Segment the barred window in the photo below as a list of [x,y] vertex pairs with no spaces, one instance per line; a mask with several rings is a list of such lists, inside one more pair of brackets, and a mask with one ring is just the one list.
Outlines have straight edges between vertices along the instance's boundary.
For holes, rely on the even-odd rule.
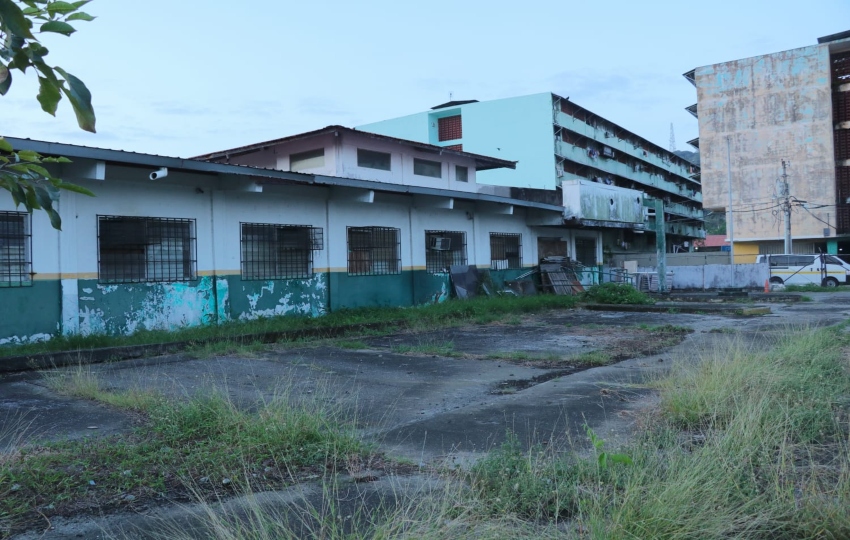
[[438,119],[438,141],[445,141],[462,139],[462,119],[461,115],[455,115]]
[[296,279],[313,277],[313,252],[323,249],[323,229],[301,225],[288,225],[241,223],[241,277],[246,280],[261,279]]
[[0,212],[0,286],[19,286],[32,284],[31,233],[31,217],[28,213],[18,212]]
[[400,230],[396,228],[374,227],[347,227],[348,247],[348,275],[378,275],[397,274],[401,273],[400,237]]
[[98,216],[98,259],[99,281],[109,283],[168,282],[195,280],[197,275],[195,219],[183,219],[110,216]]
[[449,272],[451,265],[467,265],[466,240],[466,233],[459,231],[432,231],[425,231],[426,251],[426,272],[433,273]]
[[521,250],[521,235],[508,233],[494,233],[490,232],[491,268],[495,270],[510,269],[517,269],[522,267]]
[[468,182],[468,168],[464,166],[459,166],[459,164],[456,168],[456,181],[461,182]]

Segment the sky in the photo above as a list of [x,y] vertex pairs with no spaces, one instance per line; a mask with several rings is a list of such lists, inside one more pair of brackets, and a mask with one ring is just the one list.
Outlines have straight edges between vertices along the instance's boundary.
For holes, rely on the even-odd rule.
[[15,74],[10,93],[0,98],[0,135],[184,157],[245,145],[339,124],[349,127],[424,111],[450,98],[486,100],[551,91],[560,95],[668,149],[672,124],[678,150],[694,150],[685,142],[698,136],[697,122],[684,108],[696,102],[696,89],[680,75],[695,67],[816,44],[818,37],[850,29],[850,0],[717,0],[709,2],[609,0],[604,2],[565,0],[468,0],[417,2],[378,0],[345,1],[219,0],[95,0],[83,8],[97,19],[77,24],[78,32],[69,38],[51,34],[41,41],[51,51],[47,59],[82,79],[93,94],[98,134],[78,130],[72,109],[64,99],[55,118],[40,110],[35,73]]

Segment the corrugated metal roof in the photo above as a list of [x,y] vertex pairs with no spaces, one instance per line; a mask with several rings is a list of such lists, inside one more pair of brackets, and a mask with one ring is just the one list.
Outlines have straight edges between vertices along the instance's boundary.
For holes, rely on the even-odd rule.
[[563,213],[563,206],[527,201],[475,192],[469,192],[386,183],[374,181],[315,175],[261,168],[247,165],[236,165],[212,162],[189,158],[180,158],[126,151],[9,137],[4,138],[17,150],[32,150],[44,155],[97,160],[131,166],[149,167],[153,169],[163,167],[190,172],[205,174],[223,174],[249,177],[259,184],[293,184],[350,187],[389,193],[416,195],[429,195],[464,200],[489,202]]
[[460,156],[473,159],[476,163],[476,170],[486,170],[500,168],[516,169],[516,162],[472,153],[449,149],[445,147],[382,135],[337,125],[333,125],[313,131],[302,133],[286,137],[196,156],[191,159],[210,161],[251,152],[279,144],[312,138],[334,133],[346,133],[369,137],[378,140],[395,143],[432,152]]

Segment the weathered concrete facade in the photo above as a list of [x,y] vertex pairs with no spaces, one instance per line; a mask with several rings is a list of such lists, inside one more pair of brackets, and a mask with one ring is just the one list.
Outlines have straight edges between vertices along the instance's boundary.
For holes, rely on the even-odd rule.
[[[15,208],[11,196],[0,194],[0,218],[21,227],[8,228],[0,243],[0,344],[41,340],[60,334],[128,334],[143,330],[164,330],[281,315],[317,316],[340,309],[367,306],[402,306],[444,301],[450,296],[449,264],[467,264],[489,269],[497,285],[522,273],[538,262],[538,238],[558,238],[566,250],[582,239],[593,241],[592,264],[601,259],[601,242],[596,232],[569,230],[563,227],[563,206],[453,189],[427,186],[428,178],[407,167],[395,173],[410,176],[404,184],[360,178],[346,178],[219,163],[7,138],[17,148],[70,157],[74,163],[57,167],[55,174],[92,190],[96,198],[65,191],[57,204],[64,231],[53,230],[44,211],[30,214]],[[424,155],[444,171],[510,164],[501,160],[437,149]],[[384,151],[401,166],[423,152],[421,147],[390,146],[363,133],[356,146]],[[351,231],[390,231],[391,242],[365,245]],[[284,233],[293,230],[319,233],[303,245]],[[148,173],[166,166],[167,176],[152,182]],[[433,235],[439,239],[454,238],[452,246],[434,247]],[[350,168],[357,157],[339,158]],[[494,242],[494,237],[513,242],[510,246]],[[144,222],[144,234],[132,228]]]
[[731,174],[732,208],[735,241],[754,246],[736,246],[735,252],[757,254],[761,245],[784,238],[783,214],[780,207],[782,162],[786,162],[790,195],[803,203],[794,204],[791,220],[792,239],[820,242],[831,252],[837,252],[837,240],[844,240],[847,232],[837,226],[837,205],[846,202],[837,200],[834,134],[832,58],[836,52],[850,47],[850,40],[844,39],[782,52],[700,67],[685,75],[697,88],[698,103],[696,109],[700,135],[696,143],[700,151],[704,207],[729,212],[729,174]]

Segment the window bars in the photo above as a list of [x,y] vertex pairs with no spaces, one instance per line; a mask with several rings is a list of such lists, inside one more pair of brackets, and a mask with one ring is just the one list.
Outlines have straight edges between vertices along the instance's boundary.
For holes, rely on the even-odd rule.
[[109,216],[98,216],[98,257],[99,281],[109,283],[171,282],[195,280],[197,275],[195,219],[185,219]]
[[313,252],[323,250],[323,228],[300,225],[288,225],[241,223],[241,270],[242,278],[247,280],[262,279],[301,279],[313,277]]
[[29,213],[13,212],[0,212],[0,287],[7,286],[20,286],[32,284],[32,261],[30,217]]
[[348,274],[364,276],[377,275],[401,274],[400,230],[396,228],[376,227],[347,227],[348,249]]
[[425,234],[426,250],[426,271],[430,273],[438,273],[449,272],[452,265],[467,265],[466,233],[461,231],[440,231],[426,230]]
[[518,269],[522,267],[521,251],[521,235],[509,233],[494,233],[490,232],[491,269],[495,270],[514,269]]

